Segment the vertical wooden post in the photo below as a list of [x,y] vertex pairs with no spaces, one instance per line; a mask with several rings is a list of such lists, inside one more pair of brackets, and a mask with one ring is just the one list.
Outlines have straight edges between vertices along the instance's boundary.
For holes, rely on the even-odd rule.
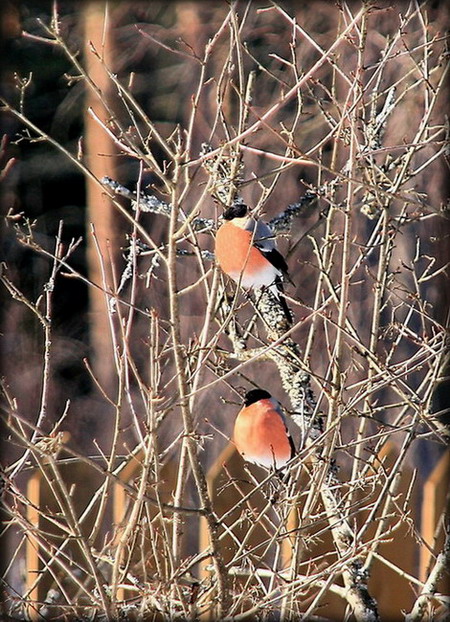
[[[115,526],[120,525],[125,518],[126,508],[126,501],[127,495],[123,486],[118,483],[114,483],[113,492],[113,521]],[[144,452],[142,448],[139,451],[132,455],[132,457],[118,474],[119,481],[127,483],[136,476],[142,460],[144,457]]]
[[[409,574],[415,575],[417,570],[417,545],[408,523],[398,514],[394,505],[391,513],[392,517],[386,527],[388,534],[391,527],[395,525],[395,531],[385,537],[385,541],[380,544],[378,551],[380,558],[376,558],[373,563],[370,574],[369,585],[370,592],[378,602],[380,617],[384,620],[399,619],[402,615],[402,611],[410,609],[414,600],[414,588],[406,577],[389,567],[389,563]],[[383,446],[377,456],[378,462],[374,463],[374,473],[381,468],[388,475],[396,462],[399,455],[399,447],[394,443],[388,440]],[[395,496],[395,505],[400,509],[409,490],[413,477],[413,470],[405,461],[399,472],[399,480]],[[374,519],[373,524],[366,535],[367,540],[374,535],[379,522]],[[367,498],[368,504],[379,493],[380,489],[378,484],[373,494],[369,493]],[[417,507],[414,501],[416,497],[417,487],[414,487],[411,493],[411,507]],[[361,520],[368,516],[366,511],[361,514]],[[385,564],[382,559],[386,560]]]
[[[28,532],[26,544],[26,590],[30,603],[35,603],[42,602],[38,582],[40,566],[38,552],[39,544],[32,534]],[[37,529],[39,528],[39,513],[38,509],[40,506],[42,473],[37,469],[29,479],[27,487],[27,497],[29,501],[26,512],[26,517],[30,524]],[[27,608],[27,614],[32,622],[39,619],[38,606],[30,604]]]
[[439,541],[443,543],[443,536],[444,526],[442,527],[441,538],[435,543],[435,534],[439,519],[445,508],[445,504],[449,502],[450,466],[450,452],[447,450],[438,462],[423,486],[423,495],[421,509],[421,533],[422,537],[428,546],[422,545],[420,549],[420,562],[419,577],[421,581],[425,581],[428,573],[428,569],[431,559],[431,550],[435,549],[437,543],[437,549],[439,549]]
[[[118,258],[117,230],[115,208],[103,192],[99,184],[88,178],[86,182],[88,263],[89,278],[96,284],[102,285],[103,276],[97,250],[90,230],[93,225],[103,260],[107,287],[112,287],[112,277],[109,255],[114,259]],[[102,97],[111,107],[112,97],[111,85],[103,63],[111,70],[113,55],[113,43],[111,18],[107,2],[103,0],[89,0],[84,6],[85,63],[87,74],[101,92]],[[91,88],[86,87],[84,130],[84,143],[85,161],[88,167],[97,178],[107,175],[115,179],[115,156],[116,150],[112,139],[87,111],[91,109],[108,126],[110,115],[96,93]],[[93,354],[92,366],[97,377],[104,386],[108,387],[112,379],[113,368],[112,347],[108,324],[106,301],[103,293],[96,288],[90,288],[90,331]],[[94,54],[93,47],[100,58]]]
[[[290,535],[282,539],[281,546],[281,552],[282,566],[285,570],[289,567],[292,561],[293,549],[293,545],[295,541],[295,537]],[[290,511],[286,523],[286,529],[288,533],[290,533],[297,529],[299,524],[298,519],[298,511],[297,507],[293,506]]]

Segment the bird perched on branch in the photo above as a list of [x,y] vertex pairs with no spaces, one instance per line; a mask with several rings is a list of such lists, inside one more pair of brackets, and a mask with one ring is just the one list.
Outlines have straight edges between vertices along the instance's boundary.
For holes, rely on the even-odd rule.
[[249,462],[265,468],[278,470],[284,467],[289,460],[294,456],[296,450],[291,436],[287,428],[285,418],[277,402],[267,391],[260,389],[255,389],[246,393],[244,400],[244,406],[238,414],[234,425],[233,440],[238,450],[245,460]]
[[282,255],[277,250],[273,232],[268,225],[261,220],[257,220],[248,214],[248,207],[244,204],[236,204],[226,209],[223,214],[224,222],[217,231],[215,243],[215,253],[217,261],[223,272],[246,289],[260,288],[264,286],[268,287],[280,302],[288,322],[292,323],[292,317],[283,295],[282,275],[288,276],[288,267]]

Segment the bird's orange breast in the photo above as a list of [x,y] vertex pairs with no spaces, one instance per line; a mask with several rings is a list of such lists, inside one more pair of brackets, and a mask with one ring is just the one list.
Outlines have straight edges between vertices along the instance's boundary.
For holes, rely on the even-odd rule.
[[236,419],[233,438],[238,450],[246,460],[262,465],[268,468],[272,467],[281,468],[291,458],[292,450],[284,422],[281,416],[273,407],[271,401],[267,399],[255,403],[241,410]]
[[241,280],[241,284],[245,287],[249,287],[265,285],[270,285],[275,279],[278,272],[272,265],[253,244],[253,237],[251,232],[234,225],[230,222],[226,222],[219,229],[216,235],[215,246],[215,253],[218,264],[225,273],[236,281]]

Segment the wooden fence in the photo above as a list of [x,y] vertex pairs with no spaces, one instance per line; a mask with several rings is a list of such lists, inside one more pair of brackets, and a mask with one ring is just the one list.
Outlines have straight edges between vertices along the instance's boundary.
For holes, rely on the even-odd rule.
[[[404,466],[399,477],[395,503],[400,508],[407,496],[412,495],[407,507],[412,509],[412,513],[396,524],[386,524],[386,541],[381,544],[374,557],[370,575],[369,589],[378,602],[381,619],[398,619],[401,611],[409,611],[417,595],[418,586],[411,580],[411,576],[425,580],[431,562],[442,546],[444,534],[443,524],[438,523],[444,506],[448,502],[450,455],[447,451],[441,458],[423,486],[411,484],[414,474],[411,468]],[[215,511],[219,517],[227,515],[220,533],[222,551],[226,564],[232,560],[239,542],[246,552],[250,551],[253,559],[263,559],[267,533],[263,520],[259,520],[259,510],[267,503],[260,491],[250,497],[244,508],[236,506],[253,487],[244,468],[244,463],[231,442],[223,451],[208,472],[207,480]],[[49,561],[49,552],[42,549],[36,534],[41,530],[52,532],[55,550],[63,535],[43,517],[59,510],[48,483],[49,474],[40,470],[34,472],[28,482],[27,494],[29,501],[27,519],[34,529],[30,529],[26,551],[26,597],[31,601],[42,603],[55,581],[56,572]],[[133,502],[120,482],[132,482],[139,474],[142,467],[142,452],[137,451],[118,471],[118,481],[113,485],[110,511],[113,548],[120,542]],[[101,474],[94,475],[90,467],[82,463],[69,463],[60,467],[60,471],[71,494],[77,515],[81,516],[101,484]],[[335,558],[334,548],[329,530],[324,529],[303,551],[303,560],[314,560],[315,566],[332,563]],[[147,540],[148,554],[147,565],[155,568],[162,563],[165,555],[163,539],[159,537],[158,525],[154,526],[153,532]],[[344,619],[345,607],[341,598],[328,593],[320,615],[334,619]],[[176,466],[173,461],[166,464],[161,475],[163,482],[162,498],[170,503],[176,480]],[[383,469],[388,476],[398,454],[395,445],[387,442],[378,457],[377,468]],[[305,520],[302,514],[303,502],[300,497],[299,505],[291,512],[288,523],[288,531],[301,528]],[[208,532],[204,519],[197,520],[199,551],[208,548]],[[286,536],[282,543],[281,567],[289,567],[292,553],[292,539]],[[252,580],[251,575],[231,574],[236,590],[250,587]],[[376,497],[377,489],[361,490],[359,501],[362,507]],[[68,543],[64,555],[76,562],[79,554],[76,543]],[[211,559],[206,559],[199,565],[199,579],[204,579],[211,570]],[[81,521],[86,534],[92,532],[92,512]],[[367,518],[368,510],[361,509],[357,514],[357,523],[360,527]],[[373,520],[365,539],[375,536],[378,522]],[[29,614],[32,619],[39,619],[36,609],[30,606]],[[117,597],[121,599],[131,596],[121,587]],[[159,508],[150,508],[151,518],[156,516]],[[320,507],[315,507],[316,514],[320,514]],[[344,481],[346,473],[340,473]]]

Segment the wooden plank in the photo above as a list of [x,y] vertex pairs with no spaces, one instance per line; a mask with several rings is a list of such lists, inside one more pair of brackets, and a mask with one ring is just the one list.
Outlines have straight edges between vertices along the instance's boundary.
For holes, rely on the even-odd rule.
[[[114,483],[113,492],[113,521],[116,526],[121,524],[125,517],[127,506],[126,500],[127,498],[127,494],[124,487],[118,483]],[[137,453],[133,454],[118,474],[119,479],[123,482],[127,483],[137,475],[141,466],[144,455],[144,450],[140,449]]]
[[[400,480],[397,487],[395,504],[392,508],[393,515],[386,526],[386,531],[384,535],[387,541],[380,544],[378,550],[379,555],[386,560],[387,564],[379,559],[374,560],[371,569],[369,583],[369,590],[372,596],[377,600],[381,620],[395,620],[403,618],[402,610],[408,611],[414,602],[415,594],[414,587],[406,577],[401,575],[402,571],[415,576],[417,572],[417,545],[409,523],[400,515],[399,511],[409,490],[414,470],[405,462],[400,470]],[[374,467],[384,470],[387,478],[399,456],[397,444],[387,440],[378,454],[378,463]],[[384,482],[384,478],[376,486],[373,494],[367,497],[368,502],[377,498]],[[375,535],[379,520],[375,519],[364,540],[368,540]],[[410,507],[417,507],[417,486],[415,486],[411,498]],[[363,511],[358,522],[361,526],[368,513]],[[386,536],[390,527],[397,525],[392,535]],[[400,569],[400,575],[394,568],[389,566],[389,563]],[[414,514],[410,518],[415,521]]]
[[420,560],[419,577],[421,581],[425,581],[428,575],[430,564],[432,560],[432,551],[436,554],[438,554],[443,543],[443,539],[442,526],[440,535],[435,538],[439,520],[443,512],[448,499],[450,483],[450,452],[446,451],[437,464],[425,482],[423,488],[423,494],[421,510],[421,535],[426,544],[421,546],[420,551]]
[[[39,579],[40,562],[38,553],[39,545],[37,540],[33,536],[31,532],[28,532],[26,543],[26,575],[25,586],[30,604],[27,608],[27,614],[33,622],[40,618],[36,607],[30,603],[34,602],[43,602],[43,595],[40,589],[41,583]],[[39,529],[39,513],[38,509],[41,503],[41,493],[42,473],[37,470],[31,475],[27,485],[27,497],[29,501],[26,512],[27,519],[34,528]]]

